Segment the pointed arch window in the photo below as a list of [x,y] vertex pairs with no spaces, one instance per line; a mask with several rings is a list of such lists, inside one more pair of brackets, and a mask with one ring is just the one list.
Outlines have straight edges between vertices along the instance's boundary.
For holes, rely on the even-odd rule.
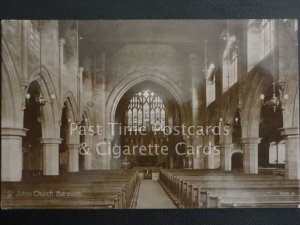
[[128,105],[127,114],[127,124],[128,128],[132,130],[136,130],[141,128],[149,130],[156,131],[163,130],[165,126],[166,116],[165,106],[161,98],[154,92],[150,90],[144,90],[135,94],[130,101]]
[[39,25],[37,21],[31,21],[30,24],[30,47],[34,50],[32,51],[36,54],[39,54],[40,48],[40,36]]

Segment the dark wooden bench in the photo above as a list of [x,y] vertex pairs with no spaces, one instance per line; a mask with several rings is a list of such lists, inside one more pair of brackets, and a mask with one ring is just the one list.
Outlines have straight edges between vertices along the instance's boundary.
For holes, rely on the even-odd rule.
[[[250,175],[238,173],[224,173],[220,171],[213,170],[215,171],[199,170],[194,171],[170,170],[161,170],[160,175],[160,181],[168,190],[171,196],[179,206],[184,207],[233,207],[237,205],[253,207],[264,206],[264,204],[270,207],[274,202],[274,207],[278,207],[281,203],[281,207],[296,207],[299,203],[299,180],[294,180],[288,181],[284,180],[282,176],[278,175]],[[291,194],[287,197],[284,193]]]
[[[28,177],[21,182],[1,182],[1,199],[3,208],[126,208],[130,207],[137,180],[138,172],[136,171],[94,171],[90,173],[89,172],[66,174],[62,176],[50,176]],[[48,193],[48,195],[43,196],[39,193]]]

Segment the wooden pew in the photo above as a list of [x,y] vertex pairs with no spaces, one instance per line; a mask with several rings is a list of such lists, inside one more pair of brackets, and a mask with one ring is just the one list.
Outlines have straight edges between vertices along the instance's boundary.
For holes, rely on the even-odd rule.
[[[245,203],[252,203],[253,207],[258,206],[253,203],[259,203],[262,207],[264,202],[270,207],[273,201],[274,206],[281,204],[283,206],[296,206],[299,202],[299,181],[285,181],[282,176],[266,175],[249,175],[238,173],[229,174],[218,171],[190,171],[162,170],[160,174],[160,179],[164,185],[168,187],[169,191],[179,206],[184,207],[210,207],[214,206],[223,207],[230,206],[230,202]],[[285,193],[286,192],[293,193],[293,196],[289,197],[281,196],[281,193]],[[238,194],[242,194],[243,198],[235,198]],[[272,200],[263,196],[272,196]],[[221,198],[224,203],[220,204]],[[209,203],[211,199],[213,203]],[[209,196],[210,193],[213,196]]]
[[[74,174],[69,174],[62,176],[54,176],[28,177],[21,182],[1,182],[2,193],[1,197],[2,203],[2,207],[7,208],[128,208],[130,205],[137,180],[138,172],[136,171],[94,171],[90,173],[86,172]],[[81,194],[78,196],[65,196],[57,195],[57,193],[77,193],[77,192]],[[50,193],[49,196],[39,196],[39,193]],[[31,196],[26,195],[26,193],[31,193]]]
[[[126,207],[129,207],[135,188],[137,181],[138,176],[138,172],[135,170],[128,170],[118,171],[114,170],[110,171],[104,170],[94,170],[92,171],[85,171],[78,173],[71,173],[64,176],[50,176],[40,177],[39,179],[33,178],[31,182],[36,183],[34,184],[41,182],[52,182],[52,183],[65,181],[70,182],[80,182],[84,180],[90,182],[99,182],[106,183],[125,182],[125,196],[127,203]],[[127,176],[131,176],[132,177],[128,180]],[[29,181],[29,179],[26,180]]]

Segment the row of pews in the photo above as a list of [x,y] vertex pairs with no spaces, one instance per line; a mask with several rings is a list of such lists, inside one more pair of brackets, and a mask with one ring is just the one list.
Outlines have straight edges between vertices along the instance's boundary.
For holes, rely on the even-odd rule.
[[179,208],[253,208],[286,207],[297,208],[300,204],[300,184],[299,180],[284,180],[284,176],[277,174],[245,174],[236,172],[227,173],[216,170],[161,170],[160,172],[159,179],[160,183]]
[[138,180],[138,170],[91,170],[74,173],[68,173],[64,175],[56,176],[25,177],[21,182],[1,182],[1,202],[2,208],[10,209],[29,208],[130,208]]

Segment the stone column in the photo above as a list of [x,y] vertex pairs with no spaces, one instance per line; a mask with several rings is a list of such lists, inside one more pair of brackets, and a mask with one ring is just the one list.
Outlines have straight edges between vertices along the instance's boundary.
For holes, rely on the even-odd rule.
[[64,100],[62,96],[62,91],[63,93],[62,87],[62,83],[63,83],[62,79],[64,70],[64,51],[65,39],[61,38],[59,40],[59,79],[58,98],[59,106],[62,107],[63,107],[64,102],[63,102]]
[[208,154],[207,161],[207,169],[215,169],[215,155],[214,154],[210,154],[209,156]]
[[17,128],[3,127],[5,128],[1,128],[1,181],[20,181],[22,178],[23,161],[22,146],[22,137],[26,135],[26,133],[27,129],[21,128]]
[[78,172],[79,170],[79,154],[78,150],[80,146],[80,144],[76,143],[71,144],[71,143],[67,144],[66,145],[66,150],[68,153],[68,172]]
[[207,137],[203,137],[205,141],[204,140],[205,145],[203,146],[209,146],[211,150],[210,152],[209,150],[209,154],[206,154],[207,161],[205,166],[206,166],[207,169],[215,169],[215,155],[213,149],[212,149],[215,144],[211,144],[214,143],[214,135],[210,135],[212,134],[208,135]]
[[[190,54],[189,58],[190,62],[189,66],[191,77],[191,83],[192,89],[191,87],[192,97],[191,101],[192,105],[192,125],[195,126],[201,125],[204,121],[204,113],[199,113],[205,109],[205,101],[201,100],[206,96],[202,94],[204,93],[203,87],[205,86],[201,83],[202,72],[201,61],[197,55],[195,54]],[[193,169],[197,169],[204,168],[204,156],[202,152],[198,152],[200,153],[196,155],[193,158]],[[194,136],[192,138],[194,139],[193,144],[195,148],[203,143],[203,139],[198,137]]]
[[200,162],[195,159],[195,162],[194,159],[195,157],[191,153],[190,149],[188,149],[188,146],[192,146],[194,144],[193,140],[195,138],[188,135],[186,136],[183,137],[183,138],[185,142],[185,158],[186,160],[185,165],[186,167],[184,168],[188,168],[191,169],[195,167],[198,167],[197,163],[199,163]]
[[[93,101],[95,104],[92,111],[95,125],[99,124],[102,128],[102,135],[97,135],[93,137],[94,144],[92,144],[96,147],[97,143],[105,141],[105,137],[107,137],[110,135],[109,131],[110,125],[107,124],[111,121],[105,121],[106,103],[106,85],[105,74],[106,56],[104,52],[101,52],[93,58],[93,84],[92,88],[93,94]],[[92,165],[93,169],[106,169],[106,159],[104,156],[96,155],[92,160]],[[110,160],[109,163],[110,165]]]
[[193,164],[193,169],[198,169],[203,168],[204,164],[204,161],[202,160],[201,162],[201,157],[203,158],[204,156],[204,154],[202,154],[201,149],[200,147],[198,150],[197,145],[201,145],[198,139],[200,139],[198,136],[198,138],[194,138],[194,144],[195,142],[194,146],[195,150],[192,160],[193,160],[192,166]]
[[78,85],[77,90],[77,94],[78,110],[78,120],[80,121],[82,118],[82,107],[83,109],[82,105],[83,89],[83,68],[81,67],[78,68],[77,83]]
[[105,139],[107,144],[106,145],[106,155],[102,157],[104,158],[102,160],[104,167],[104,169],[110,169],[111,167],[111,160],[112,162],[111,156],[112,158],[111,149],[112,145],[113,137],[109,137]]
[[290,127],[292,128],[283,128],[281,134],[286,137],[285,138],[285,178],[288,179],[300,179],[300,158],[299,137],[299,128],[295,127]]
[[187,158],[187,167],[188,169],[192,169],[193,167],[193,160],[192,156],[188,157]]
[[220,147],[220,160],[221,170],[224,171],[231,171],[231,156],[232,144],[221,144]]
[[172,169],[173,169],[173,164],[174,164],[173,160],[173,156],[170,156],[169,161],[169,168]]
[[46,175],[59,175],[59,144],[61,143],[62,139],[60,138],[43,138],[42,137],[41,142],[43,145],[43,174]]
[[241,142],[243,145],[243,165],[244,173],[249,174],[257,174],[258,172],[258,144],[259,144],[261,139],[259,138],[243,138],[242,137]]

